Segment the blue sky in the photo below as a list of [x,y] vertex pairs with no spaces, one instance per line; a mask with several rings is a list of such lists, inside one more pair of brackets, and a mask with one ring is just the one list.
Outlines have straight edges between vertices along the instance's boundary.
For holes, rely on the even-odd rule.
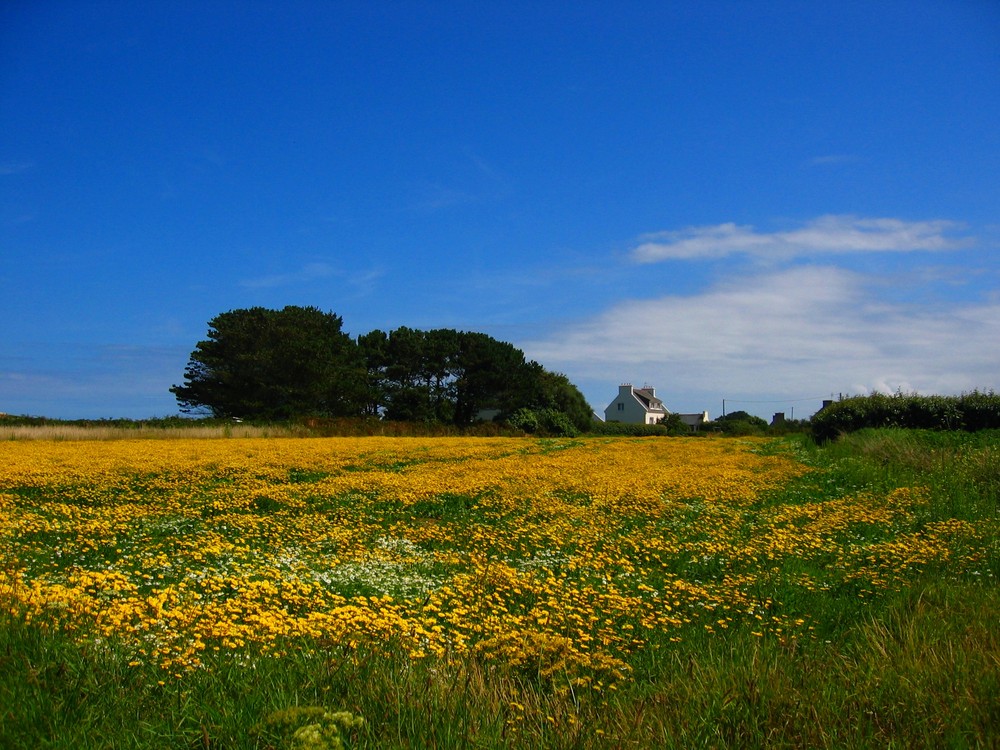
[[809,416],[830,394],[896,390],[947,393],[1000,388],[1000,8],[993,0],[698,2],[66,2],[7,0],[0,10],[0,412],[68,418],[152,417],[178,412],[168,387],[181,382],[187,357],[220,311],[255,306],[313,305],[340,314],[351,335],[403,327],[479,330],[518,346],[549,369],[564,372],[601,412],[622,383],[651,384],[674,412],[736,410]]

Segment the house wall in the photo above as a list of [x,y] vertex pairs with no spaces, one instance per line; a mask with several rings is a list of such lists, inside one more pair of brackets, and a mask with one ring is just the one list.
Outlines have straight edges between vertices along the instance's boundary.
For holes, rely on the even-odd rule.
[[642,404],[633,394],[633,387],[629,385],[622,385],[619,389],[619,394],[608,406],[605,410],[605,421],[638,424],[653,424],[663,415],[655,414],[648,414]]

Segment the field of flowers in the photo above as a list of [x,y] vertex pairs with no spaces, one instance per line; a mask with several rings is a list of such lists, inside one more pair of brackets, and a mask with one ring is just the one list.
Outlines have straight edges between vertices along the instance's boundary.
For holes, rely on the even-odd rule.
[[226,653],[278,660],[293,650],[398,649],[415,663],[431,659],[443,664],[472,658],[494,672],[573,694],[601,695],[634,681],[641,665],[688,639],[740,629],[763,641],[822,641],[834,626],[813,603],[827,592],[861,601],[900,589],[926,569],[946,567],[950,576],[982,576],[985,539],[997,529],[983,522],[928,515],[928,489],[913,485],[881,493],[840,488],[824,470],[809,468],[791,449],[756,439],[645,439],[369,438],[79,441],[9,441],[0,445],[0,541],[4,554],[0,602],[11,613],[72,634],[80,643],[112,643],[128,651],[130,667],[159,670],[163,682],[179,681]]

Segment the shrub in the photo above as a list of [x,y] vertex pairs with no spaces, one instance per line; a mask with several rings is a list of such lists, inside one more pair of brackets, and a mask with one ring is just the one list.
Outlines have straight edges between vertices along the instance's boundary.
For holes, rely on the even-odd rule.
[[899,393],[888,395],[879,393],[845,399],[826,407],[811,419],[813,439],[821,443],[834,439],[839,435],[866,428],[892,428],[975,431],[1000,428],[1000,397],[992,392],[973,392],[959,396],[926,396]]
[[1000,397],[992,391],[984,392],[975,390],[969,393],[962,394],[958,400],[958,406],[962,416],[964,430],[972,431],[1000,428]]
[[507,422],[510,427],[514,429],[533,434],[539,430],[539,422],[537,413],[533,410],[528,408],[520,408],[508,418]]
[[555,409],[535,409],[521,408],[512,414],[506,421],[510,427],[531,434],[540,434],[557,437],[575,437],[580,433],[568,415]]
[[641,424],[614,422],[595,422],[590,431],[593,435],[608,436],[624,436],[629,437],[662,436],[671,434],[667,426],[660,424]]

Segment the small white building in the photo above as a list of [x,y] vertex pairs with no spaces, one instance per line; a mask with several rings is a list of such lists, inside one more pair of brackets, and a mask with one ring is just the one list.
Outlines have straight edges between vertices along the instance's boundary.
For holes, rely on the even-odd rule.
[[654,388],[648,386],[641,388],[635,388],[629,383],[620,385],[618,396],[605,408],[605,421],[638,424],[655,424],[665,417],[669,412],[665,409],[661,400],[655,396]]
[[692,432],[696,432],[707,423],[710,421],[708,410],[701,413],[687,414],[680,414],[678,415],[682,423],[689,427]]

